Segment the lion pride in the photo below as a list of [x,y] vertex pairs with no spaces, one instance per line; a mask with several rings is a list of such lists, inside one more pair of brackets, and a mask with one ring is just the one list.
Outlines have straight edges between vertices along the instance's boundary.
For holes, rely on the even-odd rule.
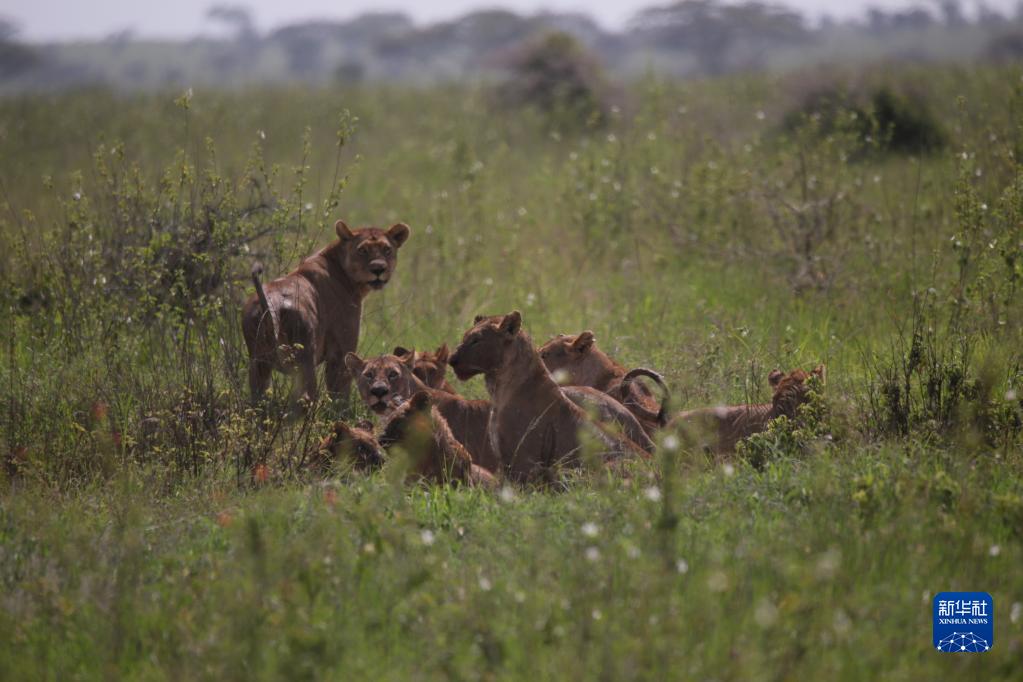
[[[401,356],[383,355],[365,360],[350,352],[345,361],[356,380],[356,386],[367,407],[376,414],[386,416],[418,392],[423,392],[446,420],[455,438],[468,450],[474,462],[492,471],[500,471],[501,463],[488,434],[492,405],[488,400],[470,400],[461,396],[428,387],[413,373],[414,357],[410,352]],[[632,414],[610,396],[589,387],[563,387],[564,395],[585,410],[594,412],[595,416],[609,429],[618,429],[645,451],[653,452],[654,445]]]
[[331,397],[347,402],[351,378],[344,364],[344,355],[356,349],[360,331],[362,301],[369,292],[382,289],[389,281],[395,269],[398,249],[408,240],[411,228],[400,222],[385,230],[369,227],[352,230],[340,219],[334,226],[338,239],[303,261],[292,273],[262,285],[259,278],[261,266],[254,266],[252,275],[255,291],[244,304],[242,322],[243,332],[250,358],[249,381],[253,401],[258,401],[268,389],[273,368],[282,371],[298,370],[301,398],[311,401],[317,398],[316,366],[326,363],[325,382]]
[[614,433],[591,419],[587,413],[570,399],[549,374],[531,340],[522,328],[521,313],[514,311],[506,315],[478,317],[450,358],[450,364],[458,379],[464,381],[478,374],[484,375],[492,406],[487,433],[507,475],[517,481],[546,481],[562,467],[580,466],[583,443],[579,433],[584,430],[602,449],[600,455],[605,462],[612,463],[628,457],[641,457],[648,453],[627,437]]

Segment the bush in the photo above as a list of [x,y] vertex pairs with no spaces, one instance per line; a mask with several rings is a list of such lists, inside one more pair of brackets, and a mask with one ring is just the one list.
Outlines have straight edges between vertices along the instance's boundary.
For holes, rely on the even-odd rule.
[[786,130],[793,131],[804,126],[807,120],[815,121],[821,134],[827,135],[851,125],[865,145],[874,142],[880,150],[900,154],[918,154],[936,151],[944,147],[947,141],[946,133],[923,100],[902,95],[886,85],[859,96],[833,84],[811,91],[797,107],[785,116],[783,125]]
[[818,377],[812,375],[809,381],[810,391],[807,402],[800,406],[795,420],[782,415],[772,420],[765,431],[753,435],[739,443],[737,450],[739,456],[758,469],[764,467],[767,463],[776,459],[798,457],[823,444],[831,442],[830,423],[831,410],[823,394],[823,387]]
[[610,111],[606,101],[606,88],[600,65],[571,35],[555,31],[530,42],[509,59],[510,76],[499,91],[500,99],[505,105],[534,107],[549,116],[556,125],[604,124]]

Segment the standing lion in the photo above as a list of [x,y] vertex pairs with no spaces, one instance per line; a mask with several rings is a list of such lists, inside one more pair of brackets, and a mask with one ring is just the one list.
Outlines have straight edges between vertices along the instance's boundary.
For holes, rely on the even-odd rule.
[[252,275],[256,292],[244,303],[242,321],[243,332],[250,358],[249,381],[253,401],[259,401],[269,386],[272,371],[298,371],[300,397],[311,402],[317,398],[316,366],[326,362],[325,383],[331,396],[346,405],[351,379],[344,362],[345,355],[356,350],[360,331],[362,301],[370,291],[382,289],[390,279],[395,269],[398,250],[410,237],[410,229],[405,223],[397,223],[386,230],[370,227],[352,230],[340,219],[335,226],[338,239],[303,261],[292,273],[263,285],[260,281],[261,266],[254,266]]

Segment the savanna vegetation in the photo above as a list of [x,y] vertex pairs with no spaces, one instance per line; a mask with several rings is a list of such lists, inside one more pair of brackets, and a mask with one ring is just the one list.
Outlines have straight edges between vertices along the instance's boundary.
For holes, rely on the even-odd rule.
[[[901,67],[845,73],[834,70],[677,83],[650,78],[619,89],[544,88],[544,69],[513,97],[481,87],[302,89],[137,94],[85,91],[0,99],[0,455],[0,679],[521,679],[1020,679],[1023,656],[1023,295],[1022,75],[1018,67]],[[827,363],[828,377],[796,420],[780,419],[725,458],[707,456],[681,433],[662,432],[658,454],[623,477],[583,471],[558,490],[506,486],[499,492],[404,483],[400,457],[371,475],[337,468],[324,479],[302,473],[303,457],[343,414],[327,399],[301,414],[287,407],[282,376],[267,409],[250,407],[239,315],[254,259],[276,276],[329,240],[337,217],[354,224],[406,222],[413,228],[390,285],[366,298],[360,355],[456,343],[475,316],[519,309],[534,341],[591,328],[612,357],[663,371],[676,409],[767,400],[769,371]],[[938,654],[930,647],[931,598],[942,590],[985,590],[995,598],[995,647],[979,657]],[[476,379],[456,387],[472,397],[486,394]]]

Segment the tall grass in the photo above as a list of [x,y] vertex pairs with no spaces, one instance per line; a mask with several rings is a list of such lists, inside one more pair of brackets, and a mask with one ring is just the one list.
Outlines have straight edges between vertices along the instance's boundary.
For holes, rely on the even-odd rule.
[[[955,671],[992,680],[1018,677],[1021,527],[1021,221],[1019,97],[1017,70],[935,68],[858,75],[898,92],[926,77],[929,109],[948,133],[948,148],[922,156],[900,156],[864,140],[861,125],[824,130],[811,114],[789,125],[807,86],[795,79],[736,78],[681,85],[651,79],[636,86],[600,129],[558,127],[538,113],[497,108],[488,93],[470,89],[287,90],[128,96],[97,92],[0,100],[0,301],[5,319],[0,367],[0,437],[6,482],[0,497],[0,677],[508,677],[545,676],[912,679]],[[287,382],[278,376],[272,408],[259,414],[248,406],[239,313],[254,258],[275,276],[330,239],[338,216],[353,224],[407,221],[413,229],[391,285],[365,302],[361,354],[456,342],[475,314],[520,309],[535,341],[589,327],[613,357],[664,371],[679,407],[766,400],[769,370],[827,363],[828,383],[805,424],[782,423],[724,463],[667,442],[656,464],[640,465],[627,481],[585,475],[564,494],[509,489],[497,497],[475,491],[401,486],[386,473],[309,483],[293,467],[338,414],[329,402],[296,419],[284,409]],[[996,597],[996,646],[976,661],[936,656],[928,644],[930,595],[952,589],[986,589]],[[273,471],[272,485],[257,485],[257,464]],[[473,381],[458,388],[478,397],[484,388]]]

